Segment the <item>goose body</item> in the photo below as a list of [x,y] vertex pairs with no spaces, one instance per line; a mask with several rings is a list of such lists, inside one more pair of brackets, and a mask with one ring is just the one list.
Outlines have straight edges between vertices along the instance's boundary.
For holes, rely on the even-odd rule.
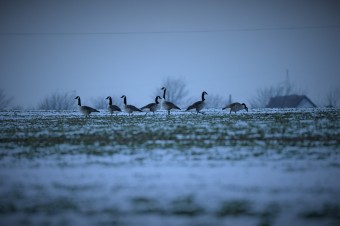
[[159,110],[160,108],[160,102],[159,104],[158,99],[163,99],[159,96],[158,95],[155,99],[155,103],[151,103],[141,108],[142,111],[151,112],[153,112],[154,115],[155,111]]
[[123,110],[130,115],[132,113],[136,111],[137,112],[141,112],[143,111],[138,108],[132,105],[128,105],[126,100],[126,96],[124,94],[121,98],[125,99],[124,100],[124,103]]
[[163,109],[168,111],[169,116],[170,114],[170,110],[175,109],[181,110],[180,108],[171,102],[170,101],[166,101],[166,88],[164,87],[162,87],[162,90],[164,90],[163,92],[162,107]]
[[99,112],[99,111],[91,107],[87,106],[82,106],[81,104],[81,100],[79,96],[78,95],[75,99],[79,100],[78,101],[78,110],[84,115],[86,116],[84,117],[88,117],[92,112]]
[[248,108],[247,108],[246,104],[242,103],[243,104],[236,102],[234,103],[233,103],[229,105],[228,105],[225,107],[221,109],[224,110],[228,108],[230,108],[230,115],[232,111],[234,111],[236,115],[236,112],[244,109],[248,112]]
[[196,109],[197,114],[202,112],[199,112],[203,109],[206,104],[205,101],[204,95],[208,95],[204,90],[202,93],[202,100],[200,101],[198,101],[189,106],[186,111],[188,111],[192,109]]
[[108,108],[107,106],[109,113],[110,111],[111,115],[115,112],[117,113],[122,111],[121,110],[118,106],[114,105],[112,105],[112,100],[111,96],[107,96],[109,97],[105,98],[109,100]]

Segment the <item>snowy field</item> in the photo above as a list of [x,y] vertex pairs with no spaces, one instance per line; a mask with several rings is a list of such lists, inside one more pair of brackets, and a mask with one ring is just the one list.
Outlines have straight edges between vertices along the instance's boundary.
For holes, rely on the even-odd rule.
[[307,109],[303,110],[289,109],[250,109],[249,112],[239,112],[235,115],[222,110],[207,110],[205,115],[183,112],[174,112],[169,117],[162,111],[153,116],[141,114],[111,116],[104,110],[86,119],[76,111],[0,111],[0,225],[163,225],[199,226],[204,225],[276,225],[280,226],[309,225],[340,225],[340,109]]

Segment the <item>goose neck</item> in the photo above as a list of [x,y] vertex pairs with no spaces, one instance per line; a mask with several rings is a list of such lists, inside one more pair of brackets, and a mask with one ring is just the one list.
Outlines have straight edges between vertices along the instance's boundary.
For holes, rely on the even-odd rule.
[[166,98],[165,99],[166,94],[166,88],[164,88],[163,97],[164,101]]
[[203,92],[202,95],[202,101],[205,101],[205,96],[204,98],[205,92]]

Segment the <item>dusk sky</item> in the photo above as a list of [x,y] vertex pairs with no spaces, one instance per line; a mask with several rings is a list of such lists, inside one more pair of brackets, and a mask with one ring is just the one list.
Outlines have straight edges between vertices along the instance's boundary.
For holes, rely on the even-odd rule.
[[93,98],[126,95],[129,103],[140,106],[153,101],[155,89],[160,88],[166,77],[183,78],[187,85],[191,97],[199,99],[202,91],[223,96],[227,100],[230,93],[234,100],[248,103],[256,93],[258,88],[274,85],[285,80],[287,69],[293,83],[307,94],[317,104],[322,103],[329,89],[340,86],[340,1],[335,0],[231,1],[198,0],[192,1],[53,1],[9,1],[0,1],[0,89],[4,90],[8,96],[14,97],[13,104],[28,107],[36,107],[38,102],[47,95],[56,92],[74,91],[81,97],[84,104],[90,105]]

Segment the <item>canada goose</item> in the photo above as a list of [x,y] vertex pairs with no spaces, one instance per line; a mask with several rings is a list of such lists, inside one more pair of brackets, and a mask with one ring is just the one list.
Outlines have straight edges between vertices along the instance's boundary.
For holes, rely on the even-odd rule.
[[121,112],[121,110],[118,106],[114,105],[112,105],[112,100],[111,96],[107,96],[109,97],[105,98],[109,100],[108,110],[111,114],[111,115],[115,112]]
[[147,111],[153,112],[154,115],[155,111],[159,110],[160,109],[160,105],[158,101],[158,99],[163,99],[159,96],[158,95],[155,99],[155,103],[152,103],[148,104],[140,109],[143,111],[145,111],[149,112]]
[[202,110],[204,107],[206,103],[205,104],[205,100],[204,95],[208,95],[204,90],[202,93],[202,100],[200,101],[198,101],[188,107],[186,111],[188,111],[192,109],[196,109],[197,114],[202,112],[199,111]]
[[99,112],[99,111],[93,108],[86,106],[81,106],[81,99],[78,95],[75,99],[78,99],[78,108],[81,113],[85,115],[85,117],[88,117],[91,113],[92,112]]
[[227,107],[222,108],[222,110],[229,108],[230,108],[230,115],[232,111],[234,111],[236,115],[236,112],[244,109],[248,112],[248,108],[247,108],[246,104],[242,103],[242,104],[237,102],[226,106]]
[[181,110],[180,108],[171,102],[167,101],[166,100],[166,88],[164,87],[162,87],[162,90],[164,90],[163,94],[162,107],[163,109],[168,111],[168,115],[170,115],[170,110],[175,109]]
[[126,96],[124,95],[120,98],[124,98],[124,104],[123,108],[125,112],[129,114],[129,115],[135,111],[142,112],[140,109],[132,105],[127,105]]

